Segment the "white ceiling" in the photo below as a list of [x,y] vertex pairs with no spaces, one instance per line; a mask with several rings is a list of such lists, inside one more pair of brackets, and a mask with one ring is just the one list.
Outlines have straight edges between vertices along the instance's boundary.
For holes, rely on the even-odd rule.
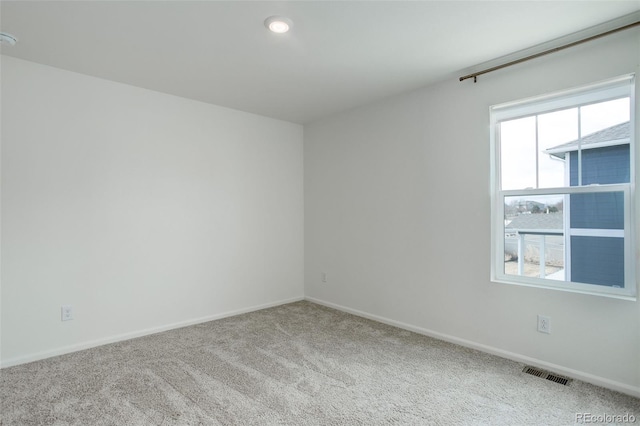
[[[371,1],[67,1],[4,1],[0,2],[1,30],[18,36],[19,42],[15,47],[3,46],[2,53],[43,64],[266,116],[302,123],[441,80],[477,64],[546,42],[640,10],[640,1]],[[293,21],[293,30],[284,35],[271,34],[263,25],[264,18],[275,14],[285,15]]]

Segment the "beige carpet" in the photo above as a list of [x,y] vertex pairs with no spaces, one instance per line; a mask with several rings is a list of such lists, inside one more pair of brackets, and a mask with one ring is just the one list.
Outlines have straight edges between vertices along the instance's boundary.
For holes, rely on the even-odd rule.
[[364,319],[306,302],[286,305],[1,370],[1,425],[408,425],[484,424],[489,425],[557,425],[574,424],[577,413],[620,415],[633,414],[640,424],[640,400],[578,381],[564,386],[521,373],[523,365]]

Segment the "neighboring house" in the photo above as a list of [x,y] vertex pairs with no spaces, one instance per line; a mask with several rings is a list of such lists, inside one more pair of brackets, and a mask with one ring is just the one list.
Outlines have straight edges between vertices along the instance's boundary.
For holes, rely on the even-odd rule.
[[[580,141],[583,168],[582,173],[582,185],[624,183],[630,181],[630,163],[629,159],[630,137],[630,123],[628,121],[585,136]],[[545,153],[564,160],[569,160],[569,180],[570,186],[578,186],[578,178],[577,161],[579,141],[575,140],[546,150]]]
[[563,231],[563,212],[555,212],[553,213],[524,214],[514,217],[505,228],[508,230],[523,231],[540,232],[544,230],[557,231]]
[[[612,286],[624,287],[624,198],[622,192],[603,192],[586,194],[572,194],[565,202],[566,225],[565,246],[567,259],[566,266],[566,280],[601,285],[605,282]],[[625,122],[585,136],[579,141],[577,140],[548,149],[546,153],[565,161],[565,177],[570,186],[584,185],[626,183],[630,182],[630,122]],[[579,182],[578,155],[582,157],[581,183]]]

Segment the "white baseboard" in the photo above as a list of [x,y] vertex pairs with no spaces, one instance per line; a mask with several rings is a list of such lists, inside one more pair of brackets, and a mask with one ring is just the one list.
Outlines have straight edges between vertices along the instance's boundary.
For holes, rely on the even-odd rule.
[[410,331],[491,354],[515,361],[560,373],[569,377],[639,398],[640,398],[640,387],[633,386],[591,374],[523,355],[449,335],[376,315],[343,306],[312,297],[305,297],[304,299],[311,302],[372,320]]
[[121,334],[104,338],[97,339],[76,344],[57,348],[49,350],[4,360],[0,361],[0,368],[4,368],[27,363],[91,348],[117,342],[131,339],[170,330],[220,319],[246,313],[304,300],[304,297],[299,297],[277,301],[245,308],[179,322]]

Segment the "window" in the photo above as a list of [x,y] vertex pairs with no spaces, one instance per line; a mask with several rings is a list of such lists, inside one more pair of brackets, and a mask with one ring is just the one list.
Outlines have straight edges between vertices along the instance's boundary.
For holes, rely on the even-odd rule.
[[564,92],[492,107],[490,111],[492,130],[492,281],[550,288],[633,299],[636,294],[634,223],[633,207],[635,175],[634,112],[634,75],[629,75],[612,80]]

